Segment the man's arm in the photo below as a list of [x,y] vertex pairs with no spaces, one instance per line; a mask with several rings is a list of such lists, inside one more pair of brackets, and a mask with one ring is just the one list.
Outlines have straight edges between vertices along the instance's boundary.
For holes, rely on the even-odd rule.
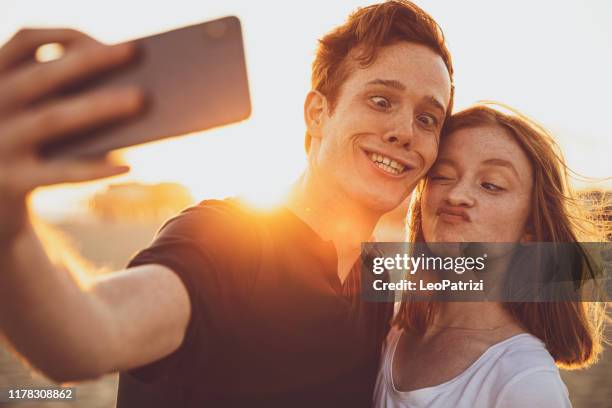
[[[92,378],[108,372],[132,368],[158,359],[174,351],[182,341],[190,317],[190,301],[186,290],[179,278],[168,268],[158,265],[148,265],[119,272],[96,282],[89,287],[83,287],[65,267],[53,265],[31,223],[27,203],[28,194],[38,186],[90,180],[120,174],[128,169],[106,160],[43,160],[37,154],[38,144],[67,134],[133,115],[139,111],[142,100],[140,90],[129,88],[107,89],[55,99],[52,94],[56,89],[127,61],[134,52],[129,46],[105,46],[75,30],[22,30],[0,49],[0,330],[8,342],[32,364],[54,380],[63,381]],[[61,43],[66,49],[64,56],[56,61],[38,64],[33,57],[37,47],[47,43]]]
[[3,272],[3,284],[0,290],[0,322],[5,335],[16,350],[28,359],[30,363],[57,382],[93,378],[109,372],[132,368],[157,360],[177,349],[181,343],[189,320],[190,304],[186,289],[175,273],[162,265],[147,265],[118,272],[97,280],[89,287],[83,288],[69,271],[62,270],[52,264],[33,230],[29,226],[15,241],[9,256],[10,264]]

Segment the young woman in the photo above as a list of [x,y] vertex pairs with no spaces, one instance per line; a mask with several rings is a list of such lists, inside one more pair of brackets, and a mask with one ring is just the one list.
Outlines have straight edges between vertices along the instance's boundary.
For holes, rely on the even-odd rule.
[[[521,303],[481,302],[417,302],[403,301],[385,345],[375,393],[375,407],[571,407],[567,390],[560,377],[557,366],[571,369],[590,365],[601,350],[601,333],[604,315],[603,304],[583,302],[525,302]],[[575,242],[593,240],[571,209],[576,206],[566,182],[567,168],[553,140],[545,130],[519,114],[508,114],[484,105],[471,108],[454,115],[449,121],[441,139],[438,159],[415,193],[410,214],[410,242]]]

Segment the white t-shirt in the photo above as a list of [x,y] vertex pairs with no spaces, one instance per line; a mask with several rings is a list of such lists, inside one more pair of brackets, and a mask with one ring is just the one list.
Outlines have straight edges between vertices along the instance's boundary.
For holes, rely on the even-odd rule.
[[566,386],[562,381],[557,368],[552,357],[546,349],[543,342],[531,334],[521,334],[511,337],[488,348],[472,365],[451,380],[438,385],[405,392],[399,391],[394,386],[392,376],[392,363],[398,341],[402,330],[393,326],[383,347],[383,358],[377,380],[374,397],[374,407],[379,408],[418,408],[422,407],[435,408],[463,407],[476,408],[499,408],[520,407],[541,408],[545,407],[564,408],[571,407]]

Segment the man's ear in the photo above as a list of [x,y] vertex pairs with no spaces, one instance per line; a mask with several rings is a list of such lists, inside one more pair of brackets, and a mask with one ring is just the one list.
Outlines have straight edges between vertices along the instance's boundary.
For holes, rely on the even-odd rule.
[[322,135],[321,130],[323,117],[327,109],[327,99],[323,94],[316,90],[310,90],[306,97],[304,105],[304,117],[308,134],[314,138],[320,138]]

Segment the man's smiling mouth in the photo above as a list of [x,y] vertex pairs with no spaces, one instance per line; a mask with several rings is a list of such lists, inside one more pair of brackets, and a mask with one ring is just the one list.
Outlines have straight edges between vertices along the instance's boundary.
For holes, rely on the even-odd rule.
[[380,154],[366,151],[366,154],[373,163],[378,167],[384,171],[392,175],[399,175],[403,173],[407,170],[406,166],[387,156]]

